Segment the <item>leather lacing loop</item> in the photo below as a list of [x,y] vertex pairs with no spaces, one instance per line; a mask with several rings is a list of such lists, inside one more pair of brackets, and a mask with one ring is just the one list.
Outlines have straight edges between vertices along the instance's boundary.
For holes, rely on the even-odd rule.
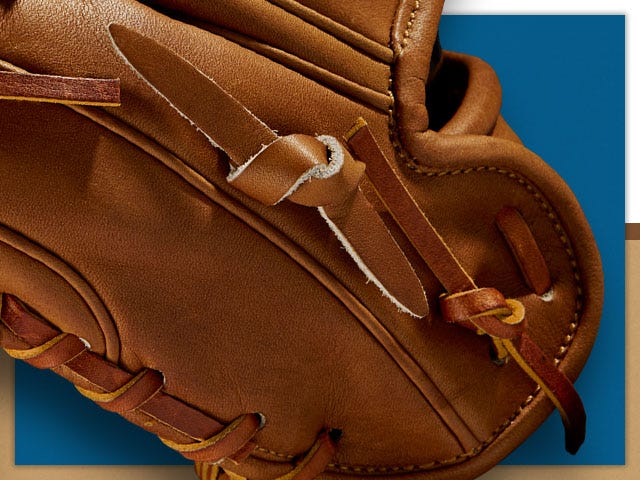
[[[2,293],[2,310],[0,314],[0,344],[12,356],[26,361],[39,368],[50,368],[74,383],[79,392],[105,409],[121,414],[140,426],[157,434],[164,444],[202,465],[213,465],[223,461],[241,462],[256,448],[252,437],[264,426],[264,417],[259,413],[242,415],[225,427],[199,413],[200,424],[213,423],[217,430],[211,435],[205,436],[200,433],[187,434],[188,429],[181,425],[173,426],[168,418],[160,418],[167,411],[161,403],[172,403],[174,408],[182,404],[182,416],[192,417],[191,407],[163,393],[164,379],[160,371],[145,369],[133,376],[90,352],[86,344],[77,336],[59,331],[31,312],[14,296]],[[244,163],[232,170],[228,181],[247,194],[267,204],[275,204],[287,198],[302,205],[319,207],[321,213],[338,227],[350,210],[341,207],[347,202],[362,215],[370,217],[370,227],[383,228],[383,223],[366,202],[351,200],[362,196],[358,189],[365,165],[354,160],[336,138],[328,136],[311,137],[304,135],[277,136],[265,129],[265,137],[273,136],[273,141]],[[0,98],[89,105],[115,106],[119,100],[119,80],[77,79],[21,73],[8,73],[0,77]],[[296,461],[291,471],[278,480],[311,480],[321,473],[334,455],[341,430],[323,430],[307,453]],[[130,416],[139,411],[157,420],[163,427],[160,432],[148,427],[157,423]],[[420,301],[426,302],[420,285],[421,298],[411,306],[424,315]],[[294,168],[282,170],[282,157],[299,161],[290,163]],[[360,229],[344,231],[349,236],[358,244]],[[389,242],[387,250],[399,249],[387,231]],[[223,91],[219,90],[220,99],[235,102]],[[219,470],[214,479],[230,475]],[[415,276],[409,264],[406,273]],[[250,112],[244,111],[245,118],[253,118]],[[30,340],[40,337],[29,343],[21,334],[27,335]],[[171,417],[179,421],[180,416],[173,412]],[[272,180],[267,184],[263,183],[265,176]],[[254,118],[253,127],[261,123]],[[162,434],[173,433],[174,439]],[[67,88],[64,92],[58,91],[59,87]],[[185,432],[187,437],[194,441],[185,441]],[[238,110],[245,109],[237,103]]]
[[496,219],[496,224],[504,236],[509,246],[527,284],[537,295],[542,295],[549,291],[551,287],[551,278],[548,267],[541,252],[539,247],[526,223],[519,212],[514,207],[505,207],[498,212]]
[[492,361],[497,365],[501,366],[507,363],[509,353],[504,343],[504,339],[515,339],[521,336],[525,330],[524,320],[525,316],[525,307],[521,302],[515,299],[505,299],[498,290],[491,288],[478,288],[470,290],[451,294],[443,294],[440,298],[441,313],[444,320],[450,323],[454,323],[475,331],[479,335],[489,335],[493,342],[493,348],[490,352]]
[[[441,296],[442,315],[451,321],[472,324],[478,333],[485,333],[491,336],[500,360],[510,355],[530,378],[538,384],[560,413],[565,429],[565,448],[570,453],[576,453],[584,440],[586,417],[583,405],[572,383],[544,353],[528,334],[524,317],[524,307],[513,299],[509,304],[496,289],[478,287],[462,266],[393,170],[363,119],[359,119],[347,136],[346,140],[356,158],[366,159],[368,177],[388,210],[422,258],[450,295]],[[511,210],[505,210],[502,222],[511,224],[503,231],[509,239],[523,239],[522,243],[511,248],[517,252],[529,247],[538,249],[532,236],[522,230],[528,230],[521,219]],[[537,267],[537,261],[523,267],[526,272],[533,265]]]
[[45,369],[55,368],[66,363],[87,349],[85,344],[76,337],[66,333],[62,333],[40,345],[25,349],[4,349],[13,358],[25,361],[36,368]]
[[164,387],[164,380],[163,376],[160,372],[148,369],[144,369],[134,377],[112,392],[97,392],[77,386],[76,389],[84,396],[97,403],[103,408],[110,411],[118,413],[122,413],[133,410],[139,407],[158,393]]
[[[87,345],[74,334],[60,333],[46,321],[32,313],[14,296],[2,293],[0,313],[0,344],[12,357],[30,362],[39,368],[50,368],[68,379],[77,379],[78,371],[64,371],[59,368],[82,354],[89,355],[98,366],[113,371],[116,367],[87,350]],[[242,462],[256,446],[252,440],[256,432],[264,426],[265,420],[261,413],[242,415],[212,436],[193,442],[187,442],[161,437],[162,443],[201,465],[212,465],[223,461]],[[98,387],[107,373],[91,367],[93,377],[89,382],[92,388],[76,386],[79,392],[108,410],[121,414],[144,408],[145,404],[160,394],[164,386],[162,373],[146,368],[134,376],[122,371],[125,381],[113,390]],[[342,434],[340,430],[330,429],[322,432],[307,453],[294,462],[292,470],[277,480],[311,480],[322,472],[335,453],[337,442]],[[21,334],[32,337],[42,337],[42,343],[35,345],[28,343]],[[212,478],[230,478],[220,468]],[[168,418],[162,421],[169,426]],[[65,354],[60,356],[63,346]]]
[[[317,439],[308,451],[295,462],[293,470],[273,480],[312,480],[322,473],[336,451],[336,445],[343,432],[337,429],[329,429],[321,432]],[[201,480],[250,480],[231,471],[225,470],[222,466],[196,462],[195,466],[196,472]]]
[[525,316],[525,309],[521,302],[515,299],[505,299],[499,291],[493,288],[476,288],[466,291],[441,295],[440,300],[441,313],[444,320],[450,323],[456,323],[467,328],[474,330],[481,335],[487,334],[497,339],[511,339],[516,338],[522,334],[525,327],[522,323]]
[[243,414],[226,427],[203,413],[164,392],[164,378],[160,372],[146,368],[134,376],[88,350],[86,343],[72,333],[62,333],[46,321],[29,310],[14,295],[2,294],[0,298],[0,345],[12,357],[23,360],[38,368],[49,368],[74,383],[78,391],[104,408],[122,415],[139,426],[160,436],[166,445],[182,453],[185,457],[200,461],[216,462],[228,457],[243,458],[254,448],[253,436],[265,424],[261,414]]
[[[367,200],[360,187],[364,164],[354,160],[336,138],[328,135],[314,136],[297,133],[281,136],[262,121],[220,85],[178,54],[150,38],[122,25],[110,24],[109,30],[116,51],[137,76],[143,82],[181,116],[186,119],[217,149],[225,153],[230,165],[227,181],[247,196],[266,205],[273,205],[285,199],[301,205],[316,207],[342,246],[365,276],[401,311],[416,317],[427,316],[428,307],[423,287],[411,265],[373,206]],[[149,55],[164,67],[161,71],[148,63]],[[178,83],[171,81],[172,75],[165,75],[165,68],[184,80]],[[200,94],[196,97],[185,93],[184,84]],[[224,115],[211,114],[211,105]],[[372,231],[378,245],[372,248]],[[386,255],[378,255],[381,249]]]
[[242,448],[249,443],[262,424],[262,417],[258,414],[246,414],[237,418],[222,431],[209,438],[196,442],[186,444],[177,442],[164,438],[160,438],[164,444],[180,453],[185,457],[192,460],[201,461],[206,461],[212,458],[218,461],[234,455],[239,452],[248,453]]
[[[342,204],[355,193],[364,174],[365,167],[364,163],[356,161],[333,136],[313,136],[294,134],[278,138],[240,166],[233,168],[227,179],[229,183],[253,198],[267,205],[274,205],[286,199],[301,205],[319,207]],[[283,158],[287,159],[284,169]]]

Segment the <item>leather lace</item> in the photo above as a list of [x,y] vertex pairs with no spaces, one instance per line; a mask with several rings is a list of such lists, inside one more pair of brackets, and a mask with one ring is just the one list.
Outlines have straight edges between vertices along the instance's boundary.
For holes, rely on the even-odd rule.
[[[441,298],[443,318],[450,322],[463,322],[481,334],[487,334],[492,338],[499,356],[505,357],[508,352],[518,364],[543,390],[560,413],[565,429],[565,449],[574,455],[584,441],[586,417],[583,405],[572,383],[544,353],[527,332],[524,308],[520,302],[506,299],[495,289],[480,289],[464,269],[397,176],[363,120],[359,120],[347,137],[347,143],[359,158],[367,158],[367,174],[387,208],[425,262],[447,291]],[[540,255],[529,238],[525,237],[534,256]],[[513,216],[513,211],[501,214]],[[503,221],[503,228],[511,228]],[[522,223],[517,223],[518,228],[523,229]],[[461,315],[462,302],[465,308]]]

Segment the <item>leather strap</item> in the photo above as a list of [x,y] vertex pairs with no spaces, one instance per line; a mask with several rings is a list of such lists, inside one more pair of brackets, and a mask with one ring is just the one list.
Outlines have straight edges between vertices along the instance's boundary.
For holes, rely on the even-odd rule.
[[[346,140],[355,157],[367,162],[367,175],[388,210],[426,263],[452,297],[441,299],[444,314],[449,321],[464,321],[472,323],[479,333],[486,333],[491,336],[499,352],[508,352],[520,366],[543,390],[560,412],[565,430],[565,447],[568,452],[575,454],[584,440],[586,417],[581,400],[570,380],[553,363],[527,333],[525,322],[512,324],[502,320],[512,316],[495,316],[502,314],[504,305],[495,289],[478,289],[473,280],[467,273],[407,190],[389,163],[363,119],[359,119],[347,136]],[[521,308],[512,303],[510,310]]]
[[555,366],[553,362],[539,347],[526,331],[516,341],[507,341],[503,344],[511,355],[523,369],[542,389],[558,410],[563,423],[565,434],[565,450],[572,454],[576,454],[585,439],[586,431],[586,415],[583,404],[573,385],[564,374]]
[[[270,206],[285,199],[301,205],[316,207],[360,268],[400,309],[416,316],[425,316],[428,308],[421,283],[397,243],[360,189],[365,164],[354,160],[335,138],[300,135],[279,136],[212,80],[176,54],[148,38],[119,25],[110,26],[116,48],[136,73],[159,95],[229,157],[231,171],[228,181],[248,196]],[[89,351],[80,338],[60,332],[27,310],[15,297],[3,295],[0,343],[12,355],[41,368],[51,368],[77,385],[80,391],[108,409],[118,412],[144,428],[161,436],[166,444],[197,461],[212,462],[234,455],[245,456],[251,451],[253,434],[263,425],[259,414],[242,415],[226,427],[163,391],[161,373],[147,370],[132,375]],[[366,173],[388,210],[449,294],[440,299],[444,319],[474,328],[479,333],[490,335],[498,348],[508,352],[531,378],[538,383],[560,412],[565,426],[567,449],[574,454],[584,439],[585,416],[583,406],[571,382],[547,357],[527,333],[523,306],[514,300],[504,299],[498,290],[478,288],[394,172],[363,120],[348,135],[349,146],[367,163]],[[113,94],[117,81],[67,78],[3,73],[0,77],[0,97],[48,101],[84,103],[94,105],[116,105]],[[521,217],[508,210],[497,220],[526,278],[536,293],[550,283],[541,254],[526,259],[530,251],[540,251]],[[326,431],[297,466],[280,480],[309,480],[320,474],[335,452],[335,441]],[[152,55],[163,67],[161,72],[144,61]],[[57,86],[77,88],[73,96]],[[211,103],[222,114],[211,116]]]
[[120,106],[120,83],[118,79],[102,79],[80,78],[24,73],[6,72],[0,71],[0,99],[45,102],[99,106]]
[[351,131],[347,133],[346,138],[348,144],[355,156],[367,164],[367,175],[377,193],[389,212],[435,275],[445,288],[450,292],[458,292],[473,288],[473,281],[461,266],[456,258],[395,173],[384,155],[364,120],[361,117]]
[[[229,158],[231,169],[228,181],[250,197],[270,206],[286,198],[295,203],[321,208],[320,213],[362,272],[402,311],[417,317],[423,317],[429,312],[425,292],[415,272],[391,234],[358,187],[362,174],[363,166],[354,161],[335,138],[326,136],[315,138],[305,135],[280,136],[261,121],[240,102],[183,58],[154,40],[121,25],[112,24],[109,28],[116,50],[143,81],[185,118],[216,147],[224,151]],[[382,247],[386,255],[379,255]],[[147,60],[154,57],[152,64]]]
[[155,396],[163,387],[164,382],[163,377],[159,372],[149,369],[145,369],[137,375],[113,392],[100,393],[80,387],[76,387],[82,395],[97,403],[104,409],[117,413],[124,413],[138,408]]
[[[207,461],[212,458],[221,459],[232,456],[244,448],[246,444],[250,442],[256,432],[262,426],[262,421],[260,417],[256,415],[251,414],[240,416],[222,431],[204,440],[187,444],[174,442],[174,441],[161,437],[161,441],[166,445],[182,454],[186,458],[197,461]],[[256,445],[252,443],[252,448]]]
[[65,333],[61,333],[42,344],[31,348],[21,349],[6,349],[7,353],[14,358],[22,360],[39,369],[48,369],[55,368],[66,363],[78,355],[86,350],[86,346],[77,337],[69,335]]
[[[337,430],[326,430],[321,432],[316,441],[309,450],[293,467],[291,471],[273,480],[312,480],[322,473],[336,451],[336,443],[341,433]],[[226,469],[225,467],[196,462],[195,469],[197,474],[201,480],[247,480],[246,478]]]
[[362,162],[355,161],[351,155],[333,137],[323,136],[315,138],[307,135],[293,134],[284,137],[280,137],[229,175],[228,182],[243,192],[267,205],[275,205],[286,198],[297,204],[316,207],[343,204],[357,189],[364,174],[365,166]]
[[504,236],[510,248],[528,286],[538,295],[542,295],[548,291],[551,287],[551,279],[548,267],[536,241],[521,215],[514,207],[505,207],[496,215],[496,224]]
[[336,451],[336,446],[335,442],[339,435],[335,436],[331,433],[336,431],[334,431],[325,431],[320,434],[317,440],[305,456],[296,466],[292,471],[282,476],[278,480],[312,480],[322,473]]
[[207,415],[163,391],[163,378],[160,372],[146,369],[134,375],[107,361],[89,350],[84,341],[70,333],[62,333],[47,322],[27,309],[16,297],[2,293],[0,315],[0,345],[12,356],[23,360],[39,368],[48,368],[75,384],[80,392],[96,402],[105,409],[119,413],[133,423],[161,437],[163,441],[189,458],[201,461],[214,462],[233,455],[249,446],[253,447],[252,438],[263,425],[262,415],[256,414],[242,415],[227,427]]

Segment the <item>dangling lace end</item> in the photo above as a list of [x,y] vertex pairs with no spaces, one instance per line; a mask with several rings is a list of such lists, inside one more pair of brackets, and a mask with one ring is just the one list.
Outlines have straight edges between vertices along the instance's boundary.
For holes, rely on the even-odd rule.
[[0,72],[0,99],[95,106],[120,106],[120,79],[112,79],[79,78],[18,72]]

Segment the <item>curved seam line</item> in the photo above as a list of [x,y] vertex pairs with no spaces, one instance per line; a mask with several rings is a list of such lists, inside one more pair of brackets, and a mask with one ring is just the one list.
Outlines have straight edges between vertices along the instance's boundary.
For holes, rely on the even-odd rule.
[[[582,310],[581,298],[583,289],[582,290],[581,278],[575,261],[573,252],[562,227],[556,220],[557,216],[553,213],[549,205],[544,199],[540,193],[536,192],[534,187],[521,176],[509,170],[483,166],[466,169],[461,169],[433,172],[421,171],[417,165],[414,170],[421,174],[431,177],[438,177],[449,175],[486,172],[491,173],[500,173],[517,182],[533,196],[541,209],[547,213],[546,217],[553,226],[558,238],[565,247],[565,251],[570,259],[570,263],[573,271],[576,291],[573,319],[569,324],[569,332],[565,337],[558,351],[554,357],[554,362],[557,366],[566,355],[579,326],[579,317]],[[542,390],[538,385],[534,390],[506,420],[497,427],[482,443],[470,450],[449,459],[429,462],[425,464],[393,465],[389,466],[369,465],[352,465],[331,463],[327,466],[334,471],[357,473],[399,473],[427,471],[460,463],[476,456],[489,446],[510,426],[529,404],[531,404]]]
[[[198,19],[191,19],[192,23],[190,25],[218,36],[240,47],[250,51],[262,57],[323,86],[340,95],[366,104],[383,112],[388,107],[382,107],[353,93],[340,90],[328,81],[308,76],[291,63],[297,61],[311,69],[315,69],[320,73],[325,73],[328,77],[341,79],[354,86],[354,90],[358,91],[369,92],[380,101],[387,96],[385,91],[375,89],[343,76],[311,61],[268,43],[252,39],[237,31],[226,29]],[[278,63],[275,58],[279,54],[288,58],[290,63],[286,64]],[[262,45],[263,49],[249,45],[251,39]],[[375,63],[389,67],[388,63],[377,61]],[[247,38],[247,41],[242,41],[242,38]],[[270,56],[269,52],[274,52]]]
[[[409,157],[395,134],[395,102],[392,102],[389,111],[389,117],[388,126],[390,139],[396,153],[407,167],[419,174],[429,177],[486,172],[499,173],[515,181],[531,195],[546,214],[547,220],[552,224],[554,231],[565,248],[573,272],[576,291],[575,298],[575,307],[572,320],[569,324],[569,330],[554,358],[554,362],[557,367],[565,356],[579,326],[579,321],[582,310],[582,281],[573,250],[564,229],[557,220],[557,216],[544,198],[526,178],[510,170],[498,167],[484,166],[472,167],[465,169],[430,171],[419,165],[417,159]],[[356,466],[340,464],[329,464],[329,468],[339,471],[358,473],[425,471],[444,466],[460,463],[477,455],[497,439],[538,395],[543,390],[537,385],[535,390],[526,398],[510,417],[497,427],[486,440],[472,450],[443,461],[436,461],[420,465],[416,464],[400,466]],[[393,80],[390,75],[388,95],[394,100],[392,88]],[[415,2],[419,7],[419,0]]]
[[420,7],[420,0],[415,0],[414,5],[410,13],[404,32],[402,41],[400,45],[400,51],[404,50],[404,49],[408,44],[412,31],[413,23],[416,13]]
[[[410,169],[428,177],[472,173],[470,172],[493,171],[502,174],[515,181],[532,195],[546,215],[560,241],[565,248],[573,272],[576,291],[573,317],[568,327],[569,331],[565,336],[554,358],[554,362],[557,367],[565,356],[579,326],[580,315],[582,311],[582,295],[583,291],[581,277],[573,250],[564,229],[557,220],[557,216],[543,197],[526,178],[507,169],[484,166],[474,168],[438,171],[427,171],[419,165],[417,160],[407,154],[395,131],[395,99],[393,91],[393,79],[395,68],[392,64],[388,80],[388,94],[390,98],[390,106],[388,110],[388,134],[394,150],[402,162]],[[355,473],[368,472],[403,472],[419,470],[430,470],[440,466],[460,463],[478,454],[497,439],[538,395],[543,390],[538,385],[534,390],[520,405],[508,419],[498,426],[484,442],[470,451],[444,461],[437,461],[422,465],[388,466],[350,466],[342,464],[328,464],[329,468],[341,471],[350,471]],[[403,51],[407,44],[410,37],[413,18],[420,5],[420,0],[415,0],[414,6],[409,17],[399,49]]]
[[[323,28],[316,23],[306,19],[295,12],[282,5],[276,0],[267,0],[273,5],[284,10],[290,14],[309,24],[313,25],[314,27],[344,44],[364,54],[369,57],[373,57],[380,62],[387,63],[386,59],[373,52],[364,50],[348,39],[340,37],[334,33]],[[334,19],[308,6],[303,4],[297,0],[291,0],[298,5],[301,9],[311,11],[336,25],[338,29],[343,28],[347,29],[355,33],[355,35],[371,45],[371,49],[384,49],[388,51],[389,57],[393,57],[393,52],[388,46],[373,39],[355,30],[350,30],[347,26],[342,24]]]
[[[197,191],[241,221],[248,227],[264,238],[300,266],[338,301],[373,337],[375,342],[379,346],[414,387],[419,395],[429,402],[430,397],[414,381],[407,371],[377,338],[373,331],[362,318],[360,313],[349,305],[350,301],[368,311],[352,292],[344,285],[325,267],[314,259],[301,247],[287,237],[287,241],[295,247],[321,271],[326,273],[334,285],[344,289],[343,294],[333,290],[318,274],[313,272],[310,265],[305,265],[299,258],[284,249],[282,245],[269,238],[254,224],[250,224],[236,212],[218,201],[203,189],[199,188],[194,182],[210,186],[222,196],[226,197],[228,202],[237,206],[259,221],[264,223],[266,227],[280,235],[285,236],[285,234],[276,229],[269,222],[250,210],[224,191],[215,186],[179,157],[151,138],[140,132],[103,110],[99,110],[106,118],[101,118],[97,112],[80,106],[64,105],[116,135],[155,159]],[[155,153],[148,151],[141,145],[126,137],[113,126],[111,128],[106,124],[109,120],[130,129],[171,157],[176,159],[179,164],[175,169],[159,158]],[[428,377],[422,368],[408,352],[400,345],[402,355],[409,358],[413,365],[421,372]],[[394,345],[399,344],[396,338],[371,314],[376,321],[389,335]],[[452,429],[434,408],[435,414],[446,429]],[[282,453],[282,457],[290,455]]]
[[[98,308],[103,309],[106,316],[105,321],[110,323],[116,334],[117,357],[113,361],[118,362],[121,354],[121,343],[118,329],[103,301],[95,290],[83,275],[64,260],[22,233],[14,230],[0,222],[0,241],[11,248],[23,254],[42,265],[61,279],[77,294],[92,315],[103,337],[105,352],[107,352],[108,345],[106,333],[98,318],[99,316],[94,305],[85,296],[81,291],[83,286],[87,289],[90,296],[94,296],[93,301],[98,302]],[[2,229],[21,238],[36,250],[34,253],[49,256],[55,261],[60,262],[62,268],[67,268],[72,277],[76,275],[77,279],[69,278],[61,269],[49,264],[46,258],[32,256],[32,252],[26,251],[2,235]],[[79,285],[75,284],[79,281]]]

